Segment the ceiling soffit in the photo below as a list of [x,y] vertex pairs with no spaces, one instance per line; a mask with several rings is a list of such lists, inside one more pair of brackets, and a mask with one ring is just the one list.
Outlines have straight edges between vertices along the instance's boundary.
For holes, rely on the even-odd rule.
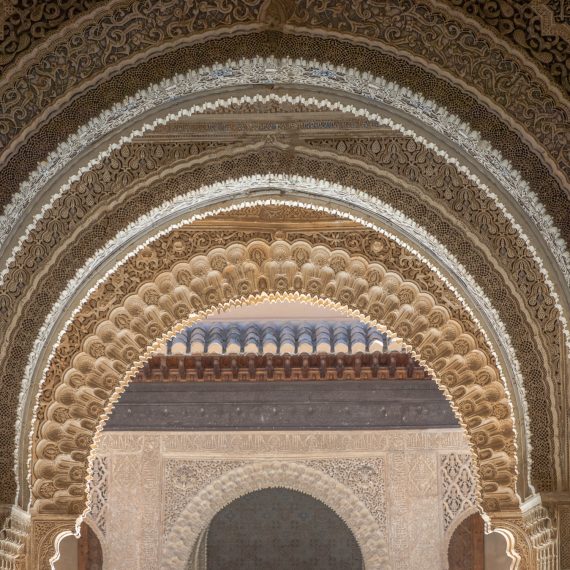
[[[481,132],[484,138],[490,140],[491,144],[500,150],[505,158],[510,159],[515,168],[519,169],[525,179],[529,180],[531,184],[531,188],[538,194],[540,199],[547,204],[547,209],[555,218],[558,225],[566,225],[564,217],[560,217],[559,211],[560,207],[548,208],[548,201],[563,199],[564,193],[556,190],[549,184],[547,189],[545,183],[548,172],[540,168],[538,163],[530,165],[529,160],[532,160],[532,155],[529,155],[528,151],[521,153],[522,147],[515,151],[515,141],[512,136],[508,136],[506,131],[501,132],[497,121],[497,117],[487,117],[485,121],[481,120],[480,116],[483,111],[479,104],[474,106],[474,101],[470,104],[462,103],[457,109],[453,108],[458,101],[457,96],[449,99],[447,106],[451,112],[457,113],[459,117]],[[517,95],[515,99],[506,104],[506,108],[512,110],[519,119],[532,116],[538,123],[543,126],[548,125],[550,132],[546,135],[553,143],[559,145],[565,138],[562,133],[555,134],[550,130],[558,128],[556,125],[562,127],[565,123],[566,112],[564,104],[560,109],[560,113],[555,118],[554,116],[549,120],[542,114],[539,120],[536,109],[540,108],[543,109],[544,101],[544,97],[536,101],[533,112],[526,112],[522,109],[516,109],[516,105],[520,103],[521,97],[521,93],[531,93],[535,95],[540,92],[529,88],[529,90],[517,88]],[[26,168],[20,158],[17,162],[16,170],[10,167],[8,169],[10,172],[6,182],[7,184],[18,180],[19,176],[16,171],[21,167]],[[565,153],[562,147],[557,153],[552,155],[561,167],[564,160]],[[459,110],[468,108],[476,114],[471,118],[464,117]],[[424,87],[416,90],[429,96],[431,89],[427,88],[431,83],[423,83]],[[53,124],[50,128],[51,135],[50,136],[51,140],[55,140],[57,127]],[[389,79],[394,79],[385,71],[387,71],[383,65],[381,74],[385,76]],[[548,167],[555,172],[556,164],[552,161]],[[422,74],[408,73],[406,77],[418,77]],[[347,55],[349,49],[349,45],[341,52]],[[98,97],[99,101],[108,101],[108,98],[102,97]],[[541,181],[535,185],[531,180],[534,178]],[[31,157],[33,153],[28,151],[24,154]],[[240,53],[240,50],[233,50],[231,54]],[[554,109],[556,106],[549,105],[549,109]],[[207,62],[209,58],[205,58],[201,63]],[[63,140],[68,135],[65,135],[58,140]],[[72,114],[78,117],[77,110]],[[401,85],[408,85],[405,80]],[[243,47],[247,47],[248,43],[246,41]],[[537,148],[539,154],[545,155]],[[336,61],[333,56],[330,61]],[[436,97],[436,102],[442,104]],[[42,157],[37,156],[36,161]],[[25,176],[25,171],[20,172]],[[448,60],[453,60],[453,58],[448,58]],[[452,89],[449,85],[447,89]],[[517,156],[517,160],[512,160]],[[124,85],[125,81],[120,84]],[[42,148],[46,148],[45,144]],[[29,172],[30,168],[26,170]],[[33,162],[29,165],[32,166]]]
[[[563,241],[559,239],[556,230],[551,224],[548,216],[541,216],[540,214],[543,210],[541,205],[536,203],[531,200],[527,202],[527,198],[532,197],[531,193],[528,197],[524,191],[521,195],[521,188],[517,187],[522,183],[518,174],[513,172],[511,181],[505,178],[505,183],[510,192],[514,194],[515,199],[526,208],[528,208],[527,215],[535,219],[541,219],[543,225],[541,228],[542,235],[547,243],[547,248],[540,248],[542,253],[544,253],[548,256],[550,251],[553,253],[558,261],[560,269],[567,272],[570,271],[567,261],[568,257],[568,253],[563,245]],[[465,180],[471,185],[475,179],[474,187],[478,187],[479,193],[482,190],[488,194],[490,199],[493,200],[495,195],[482,183],[475,178],[462,166],[459,169]],[[509,211],[502,205],[500,206],[503,212],[503,213],[521,234],[522,239],[528,239],[516,221],[512,217]],[[450,165],[456,165],[457,163],[456,159],[450,157],[443,151],[432,150],[428,151],[432,154],[445,157],[449,161]],[[425,151],[421,145],[426,142],[420,137],[415,136],[414,139],[416,150],[423,154]],[[374,151],[374,146],[377,146],[377,142],[370,140],[370,135],[357,142],[357,146],[361,147],[357,150],[362,150],[362,145],[367,143],[365,142],[369,139],[369,144],[372,144],[372,151]],[[541,272],[545,275],[550,286],[548,274],[543,266],[543,261],[539,256],[534,255],[537,264],[539,264]],[[396,151],[399,153],[403,152],[404,156],[410,149],[409,143],[403,150]],[[467,199],[472,200],[480,196],[475,195],[474,197],[462,196],[464,203]],[[199,152],[199,148],[195,143],[190,149]],[[344,150],[348,142],[342,140],[341,143],[332,143],[335,144],[342,144]],[[552,292],[555,297],[555,304],[557,304],[557,293],[554,288]],[[495,158],[489,157],[488,165],[493,164]],[[391,124],[393,128],[397,131],[397,126],[393,124],[391,120],[388,120],[388,124]],[[133,167],[137,167],[136,161],[132,160],[130,163]],[[222,143],[219,141],[209,141],[213,145]],[[69,183],[62,188],[60,193],[66,188],[70,188]],[[376,121],[381,123],[386,119],[376,119]],[[104,160],[103,155],[100,155],[99,160]],[[531,246],[529,251],[534,251],[534,246]],[[317,139],[315,143],[324,142],[321,140]],[[414,159],[413,157],[407,156],[407,160]],[[42,178],[45,178],[46,173],[41,174]],[[41,216],[36,216],[36,220],[41,219]],[[44,206],[44,212],[46,212],[47,206]],[[495,175],[500,171],[494,170]],[[473,140],[478,141],[476,135]],[[143,149],[143,163],[145,158]],[[423,159],[423,155],[419,157],[419,160]],[[533,228],[529,228],[529,231],[533,232]],[[52,204],[55,199],[55,197],[52,197]],[[27,199],[31,199],[32,195],[31,194]],[[400,129],[405,132],[406,132],[403,127]],[[204,143],[202,143],[202,148],[204,148]],[[5,227],[9,227],[8,222]],[[402,160],[399,156],[398,161]],[[508,197],[507,201],[512,198]],[[351,107],[347,107],[347,109],[351,109]],[[370,115],[376,117],[378,115]],[[352,145],[352,141],[348,143]],[[94,162],[92,166],[96,166]],[[408,167],[407,163],[404,167]],[[456,196],[459,192],[455,192]],[[489,167],[493,170],[494,167]],[[3,273],[4,275],[6,270],[5,269]],[[429,144],[427,146],[431,148]],[[85,168],[82,169],[84,172]]]
[[[475,2],[464,0],[439,1],[431,3],[434,8],[442,10],[473,26],[474,22],[480,23],[498,39],[503,38],[522,51],[567,91],[570,87],[565,64],[570,38],[570,13],[564,2],[534,0],[523,2],[508,0],[490,6],[483,1]],[[16,9],[9,6],[5,7],[3,17],[5,29],[2,44],[1,69],[16,65],[19,57],[33,49],[53,35],[66,27],[68,34],[71,29],[80,27],[84,15],[91,13],[96,16],[109,9],[110,2],[104,0],[62,1],[62,0],[43,2],[36,0]],[[400,2],[397,7],[392,5],[392,15],[404,13],[414,7],[414,2]],[[355,11],[359,11],[365,19],[375,15],[374,10],[368,9],[369,5],[360,6],[361,2],[356,2]],[[289,19],[296,14],[295,6],[277,20]],[[264,2],[256,2],[257,6],[249,15],[259,17],[259,9]],[[307,6],[298,2],[297,13],[307,14]],[[330,22],[332,13],[325,9],[326,3],[322,6],[324,17]],[[42,10],[37,10],[40,3]],[[450,7],[457,10],[450,12]],[[379,2],[376,9],[380,8]]]

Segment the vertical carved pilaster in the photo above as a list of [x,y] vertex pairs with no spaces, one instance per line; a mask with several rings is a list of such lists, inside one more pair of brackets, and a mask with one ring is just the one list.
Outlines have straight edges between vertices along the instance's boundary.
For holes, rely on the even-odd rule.
[[156,531],[156,520],[160,517],[161,499],[161,476],[162,472],[161,463],[161,439],[159,434],[153,434],[144,436],[141,472],[141,482],[143,495],[145,499],[142,514],[142,540],[140,557],[141,565],[141,570],[151,570],[159,566],[158,541],[154,539],[153,535]]
[[523,515],[523,520],[536,557],[536,567],[540,570],[559,570],[558,557],[558,552],[557,533],[552,524],[552,520],[549,511],[543,505],[538,505]]
[[557,526],[559,531],[559,550],[560,566],[561,570],[570,570],[570,504],[569,504],[558,507],[558,522]]
[[4,521],[0,527],[0,568],[3,570],[25,570],[26,566],[26,552],[29,538],[30,528],[30,515],[25,511],[13,505],[1,510],[4,514]]

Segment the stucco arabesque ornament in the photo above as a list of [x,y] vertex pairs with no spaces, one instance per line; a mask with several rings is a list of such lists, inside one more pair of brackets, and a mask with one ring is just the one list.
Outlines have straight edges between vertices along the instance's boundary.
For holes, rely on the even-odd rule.
[[[36,340],[27,364],[20,400],[20,417],[29,397],[29,389],[37,372],[36,365],[54,331],[53,327],[61,313],[70,302],[96,267],[100,267],[106,258],[116,256],[124,244],[142,236],[148,236],[154,226],[167,216],[180,215],[212,205],[205,213],[196,214],[148,238],[145,242],[129,253],[100,279],[81,300],[58,336],[43,371],[42,378],[46,376],[51,361],[66,329],[94,291],[129,259],[139,254],[146,245],[189,223],[223,212],[234,211],[248,206],[278,204],[315,209],[355,221],[393,240],[418,258],[446,284],[481,328],[469,305],[436,266],[408,244],[383,228],[352,213],[309,202],[269,198],[250,200],[228,206],[215,208],[214,203],[238,198],[256,191],[262,192],[267,189],[285,189],[290,192],[301,193],[313,200],[319,198],[353,205],[389,225],[396,223],[399,230],[409,235],[411,240],[425,244],[450,274],[459,274],[461,281],[467,284],[471,299],[478,301],[479,308],[495,331],[512,367],[518,406],[522,406],[525,431],[523,439],[530,467],[530,427],[520,369],[510,338],[493,306],[471,276],[438,241],[397,210],[375,198],[353,189],[310,178],[281,175],[261,175],[257,177],[246,177],[209,186],[167,202],[121,232],[83,266],[61,295],[57,304],[53,307]],[[505,389],[509,391],[503,372],[497,364]],[[21,425],[17,430],[16,444],[19,448]],[[487,343],[492,346],[488,336],[484,332]],[[498,363],[498,357],[493,350],[493,355]]]
[[[221,64],[180,75],[152,86],[95,118],[59,146],[23,184],[0,220],[0,241],[5,241],[9,232],[34,197],[49,180],[78,154],[106,134],[155,107],[191,93],[205,93],[209,90],[222,87],[264,83],[269,85],[290,84],[313,85],[365,97],[371,101],[390,106],[402,111],[448,138],[483,166],[517,202],[537,227],[553,255],[567,283],[570,283],[570,257],[565,243],[544,207],[520,175],[490,144],[457,117],[420,95],[380,78],[339,67],[300,60],[257,59]],[[121,138],[89,162],[67,181],[34,218],[8,260],[10,264],[31,228],[79,176],[97,164],[113,150],[160,125],[200,112],[234,104],[240,101],[286,100],[292,102],[303,102],[364,117],[409,136],[445,159],[476,184],[493,200],[527,243],[546,281],[557,306],[567,341],[570,345],[566,319],[555,288],[549,277],[542,260],[520,226],[494,193],[474,174],[456,158],[438,148],[436,144],[393,121],[365,109],[313,97],[308,98],[271,94],[219,100],[198,105],[158,119]],[[0,274],[2,281],[8,271],[6,267]]]
[[345,523],[353,534],[361,550],[364,564],[367,570],[389,569],[388,551],[381,528],[364,503],[356,496],[352,490],[321,471],[300,463],[280,461],[272,461],[265,463],[255,463],[238,468],[225,474],[200,491],[185,507],[168,537],[165,549],[166,557],[163,566],[164,570],[183,570],[191,556],[192,550],[201,532],[205,530],[216,513],[235,500],[244,495],[267,488],[284,488],[308,494],[331,508]]
[[[33,442],[34,472],[33,491],[36,511],[73,512],[83,504],[86,450],[94,434],[89,425],[102,423],[130,380],[153,350],[181,329],[213,312],[248,303],[290,299],[328,304],[333,308],[349,307],[354,316],[367,320],[403,343],[448,390],[448,394],[471,438],[483,479],[484,508],[490,511],[516,508],[516,450],[511,407],[489,349],[483,348],[475,333],[470,333],[427,293],[421,292],[414,283],[402,281],[393,270],[387,272],[382,264],[320,245],[312,246],[303,241],[290,243],[277,240],[270,244],[257,241],[212,249],[207,255],[198,255],[188,262],[175,264],[171,272],[157,274],[153,282],[142,283],[136,295],[129,294],[120,305],[108,307],[108,319],[100,318],[95,330],[82,339],[81,348],[72,349],[56,367],[61,370],[61,382],[50,381],[55,399],[40,401],[39,412],[44,419],[34,430],[40,437]],[[59,435],[58,447],[46,438],[54,429]],[[74,414],[88,422],[82,425],[64,411],[70,407]],[[76,448],[74,459],[57,450]],[[335,271],[331,256],[348,269]],[[56,474],[58,482],[57,489],[50,481]]]

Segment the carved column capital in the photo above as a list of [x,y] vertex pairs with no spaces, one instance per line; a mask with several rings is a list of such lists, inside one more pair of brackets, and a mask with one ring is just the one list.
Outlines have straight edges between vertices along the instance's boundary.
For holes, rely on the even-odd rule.
[[552,522],[552,518],[549,511],[540,501],[540,497],[536,496],[522,506],[522,514],[497,513],[492,516],[492,524],[494,529],[500,532],[507,539],[507,550],[511,556],[519,560],[517,570],[522,570],[538,568],[546,570],[558,570],[558,554],[557,531]]

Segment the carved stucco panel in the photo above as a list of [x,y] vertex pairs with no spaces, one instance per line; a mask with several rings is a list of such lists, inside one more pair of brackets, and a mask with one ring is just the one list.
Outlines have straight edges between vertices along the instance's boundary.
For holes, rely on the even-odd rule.
[[107,459],[104,455],[94,456],[91,468],[92,477],[88,484],[89,512],[88,516],[92,525],[98,529],[101,535],[105,536],[107,528],[107,512],[108,496],[110,481],[109,465]]
[[[468,457],[466,440],[460,430],[435,430],[430,433],[412,430],[405,433],[395,431],[357,432],[232,432],[202,433],[176,432],[135,434],[143,448],[135,454],[128,453],[133,434],[118,432],[103,433],[97,453],[105,456],[112,466],[113,475],[109,511],[122,511],[124,500],[130,504],[126,518],[112,519],[110,533],[120,535],[121,527],[129,517],[137,516],[144,519],[144,531],[139,523],[121,540],[117,537],[111,546],[113,561],[127,553],[132,570],[163,567],[164,548],[182,511],[204,488],[232,473],[252,465],[268,466],[277,459],[319,471],[351,490],[373,516],[387,543],[391,568],[438,570],[445,567],[447,541],[445,537],[441,456]],[[129,554],[130,540],[139,540],[134,554]],[[151,480],[160,495],[159,501],[151,493]],[[471,493],[475,494],[475,476],[471,473]],[[116,477],[127,478],[121,484]],[[145,520],[145,512],[154,515]],[[129,486],[135,491],[125,492]]]
[[472,484],[472,476],[473,468],[470,454],[466,453],[450,453],[440,455],[439,459],[442,494],[443,521],[444,529],[446,532],[451,528],[453,524],[463,513],[476,505],[477,501],[476,490]]
[[[108,527],[107,538],[108,568],[137,568],[139,564],[143,533],[141,517],[146,507],[146,501],[142,487],[141,471],[145,462],[142,453],[129,453],[128,449],[123,449],[120,456],[108,456],[111,466],[111,484],[109,490],[108,512],[107,523]],[[124,544],[129,544],[129,548],[124,548]],[[120,504],[119,508],[112,507]]]
[[248,460],[213,459],[215,460],[199,459],[193,460],[167,457],[163,462],[164,480],[162,514],[163,519],[162,536],[166,538],[176,523],[182,511],[191,498],[195,496],[200,490],[229,471],[239,468],[246,464]]

